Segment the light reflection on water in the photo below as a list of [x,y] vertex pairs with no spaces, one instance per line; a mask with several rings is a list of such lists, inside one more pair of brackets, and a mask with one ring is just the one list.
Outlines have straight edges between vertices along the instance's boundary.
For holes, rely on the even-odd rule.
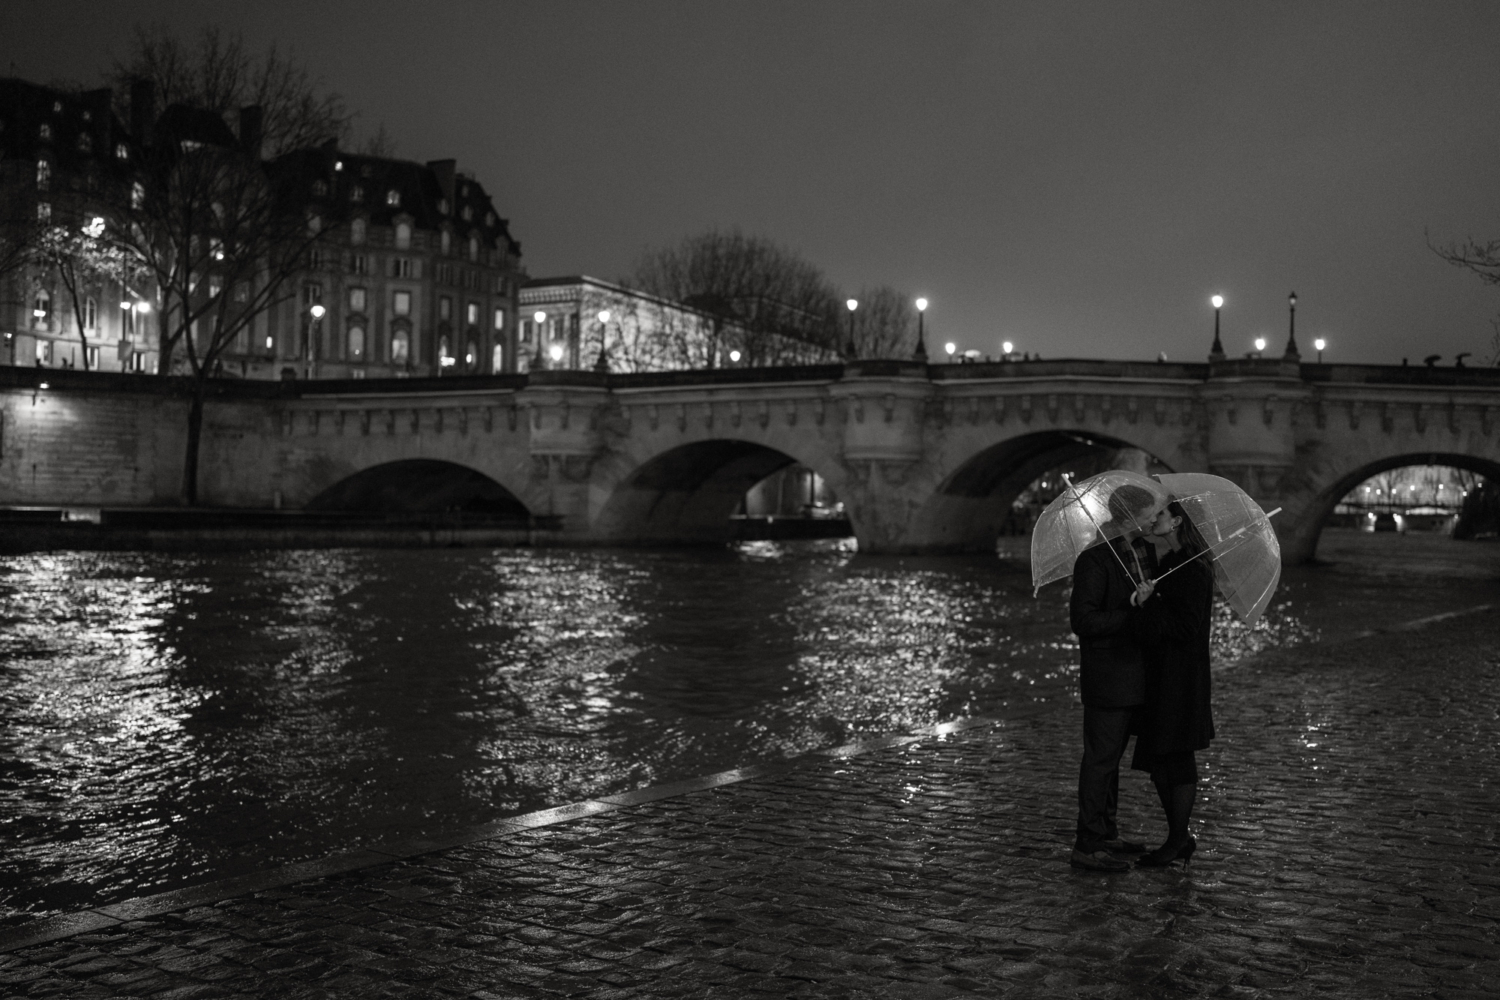
[[[97,904],[397,837],[429,835],[531,809],[730,767],[1034,699],[1071,699],[1076,668],[1062,584],[1033,597],[1025,568],[993,559],[861,557],[837,542],[791,547],[756,542],[736,552],[349,550],[176,555],[143,553],[45,553],[0,560],[0,838],[7,850],[0,881],[0,919]],[[1421,598],[1390,594],[1390,585],[1293,571],[1263,624],[1248,630],[1221,611],[1213,642],[1221,662],[1352,626],[1351,605],[1373,623],[1454,605],[1457,589],[1428,581]]]

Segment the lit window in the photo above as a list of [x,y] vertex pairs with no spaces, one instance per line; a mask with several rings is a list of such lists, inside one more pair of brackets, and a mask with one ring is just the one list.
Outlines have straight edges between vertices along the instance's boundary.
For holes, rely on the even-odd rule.
[[34,326],[44,326],[50,323],[52,306],[51,296],[45,289],[38,289],[34,297],[32,318]]
[[390,359],[394,363],[404,363],[409,359],[410,343],[410,337],[405,329],[397,329],[392,333]]
[[349,328],[348,335],[348,357],[352,360],[363,360],[365,345],[365,331],[362,326],[354,325]]
[[145,193],[143,185],[138,181],[132,183],[131,194],[131,209],[136,210],[141,209],[144,203]]
[[37,161],[36,182],[38,190],[44,191],[49,190],[52,171],[50,162],[44,159]]
[[100,348],[96,346],[89,346],[87,353],[87,364],[90,369],[98,371],[100,358]]
[[480,308],[478,302],[468,302],[466,309],[466,321],[469,326],[475,326],[478,324]]
[[92,122],[92,116],[91,111],[87,110],[82,111],[80,116],[82,121],[87,122]]
[[451,366],[455,363],[455,359],[451,355],[449,343],[447,337],[441,337],[438,346],[439,363],[440,367],[447,367]]
[[452,315],[452,298],[447,296],[442,296],[439,300],[439,319],[442,321],[451,321]]
[[472,262],[477,262],[479,254],[479,242],[476,236],[471,236],[468,245],[468,259]]
[[503,345],[495,344],[492,350],[492,372],[503,372],[504,352]]
[[476,341],[470,340],[468,343],[464,361],[465,361],[465,367],[472,370],[476,367],[479,358],[478,347]]
[[462,211],[462,218],[467,221],[472,220],[472,206],[465,206]]
[[504,329],[505,311],[499,307],[494,310],[494,329],[498,331]]
[[391,207],[399,207],[401,203],[401,199],[400,192],[394,188],[387,191],[386,204]]
[[233,298],[235,302],[240,303],[248,302],[250,289],[248,282],[240,282],[235,285]]
[[438,200],[438,210],[440,214],[448,214],[448,201],[444,198]]
[[310,234],[316,235],[322,230],[322,220],[320,215],[316,214],[310,214],[308,218],[308,227]]
[[38,134],[41,140],[46,141],[50,141],[52,137],[52,132],[50,124],[44,123],[39,126]]
[[97,328],[97,302],[94,298],[90,297],[85,300],[84,307],[84,327],[91,330]]
[[360,185],[356,185],[351,189],[350,198],[353,203],[362,203],[364,200],[364,188]]
[[451,233],[446,229],[440,232],[440,249],[442,254],[446,255],[450,252],[451,246]]
[[409,278],[413,276],[412,260],[409,258],[402,258],[394,257],[389,260],[390,266],[389,273],[390,277]]
[[351,243],[355,245],[361,245],[365,242],[367,234],[367,222],[363,219],[354,219],[351,224]]
[[53,113],[60,114],[63,110],[63,106],[61,100],[55,100],[53,106]]
[[364,275],[369,273],[369,257],[365,254],[355,254],[351,256],[350,269],[352,273]]
[[86,133],[80,133],[77,140],[77,147],[80,152],[89,154],[92,150],[92,138],[90,134]]
[[395,245],[397,249],[410,249],[412,230],[409,223],[401,222],[396,225],[395,230]]
[[363,313],[366,308],[366,289],[362,287],[356,287],[349,290],[349,307],[352,312]]
[[121,160],[129,160],[129,147],[123,142],[117,144],[115,151],[116,157]]
[[393,312],[399,316],[406,316],[411,314],[411,293],[408,291],[396,291],[393,296]]
[[37,219],[41,222],[50,222],[52,215],[50,203],[44,202],[39,202],[37,206]]
[[334,168],[335,171],[342,171],[344,167],[343,161],[335,161]]

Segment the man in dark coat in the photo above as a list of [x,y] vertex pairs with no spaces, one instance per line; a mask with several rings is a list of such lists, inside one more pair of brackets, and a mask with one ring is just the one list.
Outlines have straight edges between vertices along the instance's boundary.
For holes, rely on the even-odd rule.
[[1075,561],[1070,611],[1072,629],[1079,638],[1081,699],[1084,707],[1084,750],[1079,773],[1077,833],[1071,863],[1074,867],[1103,871],[1125,871],[1131,866],[1111,853],[1141,853],[1145,845],[1121,839],[1116,823],[1119,765],[1131,733],[1134,711],[1145,702],[1145,669],[1141,650],[1131,626],[1142,584],[1154,565],[1154,552],[1140,537],[1159,503],[1149,491],[1127,485],[1116,488],[1109,500],[1113,520],[1106,527],[1125,528],[1118,538],[1085,550]]

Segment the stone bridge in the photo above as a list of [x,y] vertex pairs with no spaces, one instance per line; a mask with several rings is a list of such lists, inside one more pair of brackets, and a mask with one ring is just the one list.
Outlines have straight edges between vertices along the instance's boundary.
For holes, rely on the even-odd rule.
[[[862,552],[990,551],[1012,500],[1038,475],[1100,450],[1136,446],[1175,471],[1212,471],[1238,481],[1267,508],[1283,507],[1276,521],[1288,563],[1311,557],[1324,519],[1345,492],[1374,473],[1409,464],[1449,464],[1500,478],[1500,370],[1306,364],[1270,359],[1240,359],[1207,364],[1065,361],[930,366],[892,361],[784,369],[731,369],[627,375],[574,371],[424,380],[258,383],[217,380],[205,410],[200,501],[220,507],[377,507],[387,498],[460,477],[487,484],[497,502],[556,519],[561,542],[584,544],[709,544],[729,537],[729,516],[749,486],[792,461],[816,470],[844,502]],[[169,505],[179,493],[188,385],[162,378],[3,368],[0,384],[0,505]]]

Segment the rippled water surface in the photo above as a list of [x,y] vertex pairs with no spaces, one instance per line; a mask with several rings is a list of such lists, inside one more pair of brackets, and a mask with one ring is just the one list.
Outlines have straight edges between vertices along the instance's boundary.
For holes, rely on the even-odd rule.
[[[115,900],[402,836],[431,835],[530,809],[726,768],[1038,698],[1073,698],[1074,654],[1062,584],[1033,597],[1024,565],[992,559],[863,557],[836,543],[789,548],[762,542],[729,552],[354,550],[214,554],[54,553],[0,560],[0,920]],[[1349,536],[1319,552],[1337,564],[1289,572],[1266,620],[1251,631],[1222,614],[1214,634],[1218,659],[1228,664],[1247,653],[1499,599],[1494,546],[1458,549],[1444,538],[1414,543],[1391,560],[1391,540]]]

